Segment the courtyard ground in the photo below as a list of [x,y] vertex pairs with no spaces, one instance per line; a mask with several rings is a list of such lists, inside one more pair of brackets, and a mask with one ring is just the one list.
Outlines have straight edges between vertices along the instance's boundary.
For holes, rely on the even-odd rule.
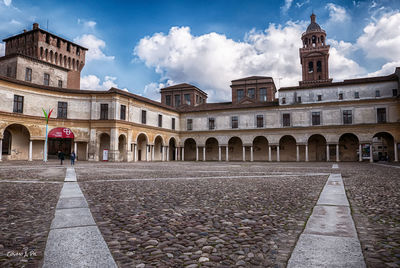
[[[287,262],[306,223],[330,173],[341,173],[366,262],[369,267],[400,267],[400,168],[367,163],[339,163],[339,169],[332,169],[332,163],[192,162],[128,163],[98,163],[78,162],[75,168],[79,183],[95,220],[117,264],[121,267],[186,267],[210,266],[215,267],[249,266],[256,267],[285,267]],[[66,170],[55,162],[44,164],[40,162],[2,162],[0,166],[0,266],[17,267],[36,267],[41,265],[47,237]],[[28,250],[28,256],[14,256]]]

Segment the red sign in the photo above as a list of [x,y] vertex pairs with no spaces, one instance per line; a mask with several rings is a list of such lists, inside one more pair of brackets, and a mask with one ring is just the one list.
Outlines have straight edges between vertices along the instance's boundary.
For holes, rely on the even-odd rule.
[[74,134],[73,133],[69,128],[65,128],[59,127],[60,128],[55,128],[51,130],[48,134],[48,137],[51,138],[68,138],[72,139],[74,138]]

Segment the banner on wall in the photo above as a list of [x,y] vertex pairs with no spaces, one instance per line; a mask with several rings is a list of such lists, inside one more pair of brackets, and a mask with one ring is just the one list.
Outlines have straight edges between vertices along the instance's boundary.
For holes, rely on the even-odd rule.
[[108,161],[108,149],[104,149],[103,152],[103,161]]
[[362,147],[362,158],[365,159],[370,159],[370,145],[368,144],[363,144]]

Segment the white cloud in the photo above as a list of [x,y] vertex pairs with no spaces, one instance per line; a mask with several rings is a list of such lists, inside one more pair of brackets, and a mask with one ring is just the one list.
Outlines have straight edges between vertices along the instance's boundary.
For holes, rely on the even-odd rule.
[[281,7],[283,13],[286,13],[290,8],[292,4],[293,0],[285,0],[285,2],[284,6]]
[[310,0],[308,0],[301,2],[297,2],[296,5],[297,8],[301,8],[303,5],[311,3],[310,2]]
[[343,22],[347,20],[349,18],[345,8],[341,7],[343,6],[336,5],[332,3],[328,3],[326,6],[326,7],[329,11],[329,20],[333,22]]
[[118,86],[115,82],[117,78],[109,76],[105,76],[103,81],[101,82],[100,78],[99,78],[95,75],[86,75],[81,78],[81,89],[88,90],[108,90],[113,87],[118,88]]
[[150,83],[146,85],[144,89],[143,96],[144,96],[153,100],[160,101],[160,97],[161,97],[160,93],[160,89],[174,84],[175,83],[171,80],[167,80],[167,82],[165,83]]
[[93,29],[96,25],[97,23],[94,21],[86,21],[84,24],[85,26]]
[[368,73],[368,76],[371,77],[378,76],[382,76],[386,75],[393,74],[396,68],[396,67],[400,67],[400,61],[395,61],[391,62],[384,64],[380,70],[370,73]]
[[102,50],[106,47],[106,43],[102,40],[91,34],[85,34],[81,36],[74,39],[75,42],[89,49],[87,53],[86,54],[86,59],[87,61],[96,60],[114,60],[115,56],[107,56]]
[[0,57],[5,55],[5,44],[4,43],[0,43]]
[[12,0],[5,0],[3,1],[6,6],[10,6],[12,4]]

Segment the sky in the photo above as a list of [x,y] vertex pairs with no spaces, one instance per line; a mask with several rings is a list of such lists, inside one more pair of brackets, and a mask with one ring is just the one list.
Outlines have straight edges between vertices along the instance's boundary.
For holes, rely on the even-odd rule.
[[[298,49],[302,46],[301,35],[309,24],[312,11],[317,15],[317,23],[327,32],[327,43],[331,45],[329,61],[330,77],[337,81],[360,77],[388,75],[394,72],[396,66],[400,67],[400,0],[332,0],[328,1],[314,0],[212,0],[171,0],[113,1],[71,0],[67,1],[45,0],[38,1],[22,0],[0,0],[0,35],[1,39],[20,33],[25,29],[31,29],[34,21],[42,28],[88,48],[85,66],[81,74],[81,89],[106,90],[115,87],[156,100],[160,99],[159,88],[180,83],[190,83],[208,93],[208,102],[231,101],[231,80],[254,75],[272,76],[277,87],[296,86],[301,79],[301,68]],[[4,43],[0,42],[0,56],[4,55]]]

